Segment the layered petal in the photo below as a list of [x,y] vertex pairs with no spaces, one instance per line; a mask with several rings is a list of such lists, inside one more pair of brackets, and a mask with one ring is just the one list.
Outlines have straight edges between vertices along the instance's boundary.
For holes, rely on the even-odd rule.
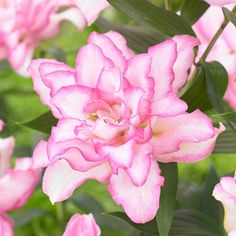
[[101,234],[100,228],[99,227],[96,223],[94,218],[92,214],[84,215],[74,214],[71,218],[66,227],[66,229],[63,235],[64,236],[100,236]]
[[44,175],[43,182],[43,189],[44,193],[48,195],[52,203],[65,200],[71,196],[74,190],[84,183],[87,179],[94,179],[102,183],[108,181],[110,174],[110,166],[106,163],[96,166],[84,172],[80,172],[75,170],[71,168],[67,161],[62,159],[57,161],[48,167]]
[[[194,142],[198,143],[203,141],[207,141],[215,136],[215,131],[211,120],[205,114],[198,110],[191,113],[187,113],[174,117],[162,117],[154,118],[152,122],[152,126],[153,134],[152,142],[155,148],[155,154],[158,159],[158,155],[170,153],[180,150],[180,144],[184,142]],[[165,145],[162,144],[165,143]]]
[[112,175],[110,181],[110,185],[109,183],[108,189],[113,199],[118,205],[122,205],[126,213],[133,222],[138,223],[145,223],[153,219],[155,216],[159,207],[160,188],[163,184],[163,177],[160,176],[160,170],[157,163],[153,160],[150,170],[149,175],[145,183],[141,186],[137,186],[133,184],[125,170],[120,169],[118,175]]

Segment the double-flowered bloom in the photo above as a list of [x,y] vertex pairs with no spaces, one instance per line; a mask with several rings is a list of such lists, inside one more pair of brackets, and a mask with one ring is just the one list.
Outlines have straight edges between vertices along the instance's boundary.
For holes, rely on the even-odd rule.
[[[225,98],[232,108],[236,110],[236,81],[235,83],[236,75],[236,46],[235,42],[236,34],[236,30],[235,26],[231,23],[229,23],[217,41],[207,58],[208,61],[212,61],[216,60],[223,64],[226,69],[228,73],[229,78],[229,82],[227,90],[225,94]],[[194,29],[196,33],[198,38],[200,39],[201,43],[199,47],[199,56],[201,56],[208,45],[212,39],[214,35],[220,27],[224,20],[223,12],[221,8],[216,6],[211,6],[197,22],[194,26]],[[233,5],[227,6],[232,10]]]
[[77,56],[75,69],[55,60],[45,59],[34,60],[28,68],[34,82],[34,89],[40,96],[42,102],[49,106],[55,117],[59,119],[57,126],[53,128],[48,142],[42,140],[36,147],[33,156],[35,168],[42,167],[47,167],[43,181],[43,189],[52,202],[62,201],[70,197],[74,190],[89,179],[94,179],[102,183],[108,183],[108,190],[116,203],[122,205],[127,215],[136,223],[144,223],[154,218],[158,209],[160,192],[164,182],[157,161],[166,162],[195,162],[206,158],[212,151],[218,134],[223,131],[224,127],[214,128],[212,122],[205,114],[198,110],[191,113],[187,113],[187,104],[178,97],[178,91],[186,81],[189,69],[193,63],[194,57],[193,47],[198,44],[198,39],[185,35],[180,35],[149,48],[147,53],[136,55],[127,47],[125,39],[119,34],[114,32],[99,34],[94,32],[89,37],[88,44],[81,48]]
[[105,0],[27,0],[0,0],[0,60],[7,59],[15,71],[24,76],[28,76],[27,69],[33,56],[34,49],[41,40],[55,37],[59,32],[59,26],[62,20],[67,20],[73,23],[78,29],[82,30],[87,26],[92,24],[97,18],[99,13],[109,5]]
[[213,196],[219,201],[221,201],[224,207],[225,213],[225,217],[224,224],[225,228],[228,233],[229,236],[236,236],[236,172],[234,176],[235,177],[222,177],[220,181],[215,187],[213,192]]
[[[7,138],[0,138],[0,193],[0,236],[9,236],[13,235],[13,222],[7,217],[6,212],[22,207],[27,201],[31,195],[39,179],[40,175],[40,169],[32,169],[32,158],[20,158],[16,159],[14,169],[10,168],[10,158],[12,154],[14,146],[14,137],[9,137]],[[2,129],[4,124],[0,119],[0,132]]]

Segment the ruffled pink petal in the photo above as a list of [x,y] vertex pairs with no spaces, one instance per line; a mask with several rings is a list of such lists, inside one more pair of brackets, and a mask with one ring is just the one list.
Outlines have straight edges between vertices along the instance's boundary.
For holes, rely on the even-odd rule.
[[194,61],[194,57],[195,57],[193,48],[198,45],[200,44],[199,40],[196,38],[186,35],[178,35],[173,38],[177,45],[177,59],[174,65],[174,69],[175,79],[173,83],[173,88],[175,92],[179,92],[177,91],[184,85],[188,78],[188,71],[191,67],[192,66]]
[[121,88],[123,82],[120,71],[119,69],[115,67],[116,68],[104,68],[102,71],[97,84],[97,88],[108,93],[113,94],[117,93]]
[[122,167],[131,167],[133,159],[134,152],[134,140],[131,140],[127,142],[118,146],[108,146],[98,145],[96,148],[96,150],[101,156],[109,158],[111,162],[114,162],[117,166]]
[[84,183],[87,179],[94,179],[102,183],[107,181],[110,175],[110,166],[106,163],[97,166],[85,172],[81,172],[73,170],[67,162],[66,160],[58,160],[47,168],[43,180],[43,190],[49,197],[52,203],[65,200],[71,196],[74,190]]
[[64,236],[100,236],[101,234],[101,232],[99,226],[97,225],[95,220],[92,214],[84,215],[74,214],[71,218],[67,225],[66,229],[63,235]]
[[130,59],[129,59],[125,76],[128,80],[132,87],[141,88],[148,94],[152,95],[153,94],[154,82],[153,78],[149,77],[149,74],[151,66],[151,58],[149,55],[145,54],[140,54],[136,56]]
[[8,137],[10,138],[1,139],[0,137],[0,178],[5,175],[7,171],[9,168],[10,162],[10,158],[13,152],[14,146],[15,141],[13,137]]
[[100,12],[105,9],[109,6],[108,2],[105,0],[85,0],[87,1],[81,0],[75,0],[75,2],[77,6],[80,10],[86,19],[88,25],[91,25],[97,18]]
[[126,170],[126,171],[134,185],[138,186],[142,186],[146,181],[149,175],[150,167],[151,169],[152,158],[153,148],[151,144],[145,143],[147,144],[135,145],[134,148],[134,154],[133,159],[132,166]]
[[3,236],[13,236],[13,222],[10,218],[5,215],[0,215],[0,235]]
[[112,175],[110,181],[110,185],[109,183],[108,189],[113,199],[118,205],[122,205],[126,213],[133,222],[138,223],[146,223],[154,218],[159,207],[160,188],[163,184],[163,177],[160,176],[160,170],[157,163],[154,160],[151,165],[151,169],[150,170],[149,175],[145,183],[141,186],[137,186],[133,184],[128,175],[123,169],[120,169],[118,175]]
[[47,147],[47,142],[43,140],[41,140],[36,146],[34,149],[32,159],[32,164],[31,168],[35,169],[45,167],[50,163],[48,158]]
[[126,59],[128,59],[134,56],[135,56],[134,52],[128,47],[125,39],[122,35],[117,32],[111,31],[108,32],[104,34],[109,37],[113,42],[119,50],[121,50],[123,55],[124,55]]
[[164,162],[196,162],[201,160],[209,156],[212,152],[215,146],[217,136],[225,130],[224,126],[221,124],[219,129],[215,128],[215,133],[214,137],[202,142],[182,142],[179,146],[179,150],[175,152],[164,154],[157,155],[156,159],[159,161]]
[[88,115],[84,111],[87,105],[91,100],[94,93],[94,90],[90,88],[86,87],[78,86],[69,86],[65,87],[62,87],[55,95],[51,100],[51,103],[58,109],[60,113],[63,118],[76,118],[82,120],[86,120]]
[[173,117],[163,117],[153,118],[152,124],[153,136],[152,143],[155,148],[155,152],[157,156],[164,154],[171,153],[176,151],[180,149],[180,144],[187,141],[192,142],[197,142],[197,143],[209,140],[215,136],[215,131],[211,120],[203,113],[199,109],[191,113],[187,113]]
[[124,55],[123,57],[122,51],[120,51],[109,37],[104,34],[99,34],[96,32],[92,32],[89,37],[88,39],[88,43],[91,43],[96,45],[101,48],[104,55],[105,56],[111,60],[115,66],[119,68],[121,72],[123,72],[125,68],[126,62]]
[[[152,59],[152,63],[150,73],[149,75],[154,78],[155,83],[155,87],[154,88],[155,94],[154,101],[159,99],[165,96],[168,92],[172,91],[172,84],[174,80],[174,74],[173,69],[175,62],[177,58],[177,44],[172,40],[165,40],[165,41],[161,43],[151,47],[148,50],[148,54]],[[165,60],[162,59],[165,58]]]
[[113,64],[111,60],[104,56],[104,55],[101,48],[94,44],[89,44],[81,48],[77,56],[76,61],[77,83],[80,85],[96,88],[98,81],[100,75],[103,69],[103,68],[108,67],[108,68],[113,66]]

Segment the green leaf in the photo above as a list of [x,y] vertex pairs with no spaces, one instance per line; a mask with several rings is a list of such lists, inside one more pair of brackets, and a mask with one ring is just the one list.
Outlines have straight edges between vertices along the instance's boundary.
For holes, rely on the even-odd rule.
[[71,201],[79,208],[85,212],[87,214],[91,212],[94,213],[100,213],[105,211],[104,207],[102,206],[100,202],[90,195],[86,193],[80,193],[71,197],[70,200]]
[[223,6],[223,11],[224,15],[230,22],[234,24],[235,28],[236,26],[236,13],[232,12],[228,9],[224,7]]
[[120,33],[126,38],[128,46],[132,49],[138,53],[142,53],[146,52],[149,47],[161,42],[166,38],[162,36],[157,34],[157,33],[143,27],[135,26],[123,25],[115,24],[101,17],[96,21],[96,24],[102,32],[106,32],[110,30],[112,30]]
[[205,214],[199,211],[192,209],[181,209],[176,211],[175,217],[170,231],[169,236],[221,236],[223,235],[218,232],[217,228],[211,220],[212,219]]
[[201,189],[201,195],[200,193],[201,199],[200,197],[201,203],[201,211],[210,217],[217,227],[218,228],[218,232],[224,234],[223,219],[223,208],[220,202],[215,199],[212,195],[213,190],[215,186],[219,181],[219,178],[217,173],[214,167],[210,166],[208,173],[208,174]]
[[20,125],[36,130],[50,135],[51,131],[52,126],[56,126],[57,122],[57,119],[52,115],[50,111],[48,111],[40,115],[32,120],[25,122],[19,122],[16,124]]
[[142,232],[147,233],[153,235],[157,235],[158,231],[156,222],[157,221],[153,220],[147,223],[143,224],[137,224],[131,221],[128,217],[124,212],[109,212],[104,214],[117,218],[121,219],[123,221],[127,222],[128,224]]
[[47,215],[49,213],[45,210],[40,208],[31,208],[29,209],[23,209],[19,210],[13,215],[10,217],[13,219],[14,223],[14,227],[17,228],[21,227],[28,223],[33,219],[39,217]]
[[161,171],[161,175],[165,178],[164,187],[162,187],[161,191],[160,202],[160,206],[158,210],[158,213],[156,218],[160,236],[168,236],[169,231],[173,220],[176,202],[176,197],[178,181],[178,170],[177,163],[159,163],[160,165]]
[[184,18],[172,12],[166,10],[154,5],[147,1],[141,0],[108,0],[111,5],[135,21],[139,24],[146,26],[154,30],[159,33],[168,37],[171,37],[178,34],[184,34],[195,35],[191,27]]
[[[205,63],[197,69],[196,74],[192,80],[187,83],[184,94],[180,97],[188,104],[188,111],[191,112],[198,108],[203,111],[206,111],[213,108],[213,105],[219,106],[220,104],[222,107],[222,103],[219,101],[224,94],[227,87],[228,81],[227,73],[223,66],[218,62],[212,62],[210,63]],[[219,104],[216,104],[218,100]]]
[[216,145],[213,152],[216,153],[224,153],[222,154],[231,153],[236,153],[236,137],[235,132],[232,131],[232,129],[228,128],[227,124],[226,126],[226,131],[224,132],[219,136],[217,140]]
[[66,63],[66,55],[64,51],[61,47],[55,46],[52,47],[48,49],[47,50],[46,52],[51,55],[54,56],[52,57],[59,61]]
[[189,23],[189,24],[193,25],[204,13],[208,8],[209,6],[205,1],[201,0],[185,0],[181,10],[181,16],[185,18]]
[[[209,63],[205,62],[201,65],[204,71],[206,81],[206,85],[208,97],[211,103],[215,109],[219,112],[225,112],[225,106],[222,97],[223,96],[228,84],[228,77],[227,72],[225,69],[219,62],[214,61]],[[219,81],[221,82],[221,86],[219,85]]]
[[211,118],[212,119],[214,123],[218,123],[220,122],[227,121],[236,123],[236,111],[232,111],[232,112],[221,113],[212,115]]

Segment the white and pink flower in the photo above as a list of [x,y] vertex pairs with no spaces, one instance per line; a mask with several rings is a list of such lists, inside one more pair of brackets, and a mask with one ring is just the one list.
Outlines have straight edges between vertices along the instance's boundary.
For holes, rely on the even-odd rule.
[[[235,83],[236,75],[236,46],[235,42],[236,34],[236,30],[235,26],[231,23],[229,23],[217,41],[207,58],[207,61],[212,61],[216,60],[223,64],[226,69],[228,73],[229,78],[229,82],[227,90],[225,94],[225,99],[230,105],[234,109],[236,109],[236,81]],[[224,20],[224,16],[221,8],[215,6],[211,6],[197,22],[194,26],[194,29],[196,33],[198,38],[200,39],[201,43],[199,47],[199,56],[201,56],[207,47],[209,43],[212,39],[214,35],[220,27]],[[229,7],[230,8],[234,7],[231,4]]]
[[219,201],[222,203],[225,211],[225,215],[224,224],[226,230],[229,236],[235,236],[236,234],[236,172],[234,176],[235,177],[222,177],[220,181],[215,187],[213,192],[213,196]]
[[99,34],[94,32],[89,37],[88,44],[81,48],[77,56],[75,69],[55,60],[43,59],[36,60],[31,63],[29,70],[34,82],[34,89],[40,96],[42,102],[50,107],[55,117],[59,119],[57,126],[53,128],[48,142],[42,140],[36,147],[33,155],[34,167],[47,167],[43,181],[43,190],[50,198],[52,202],[62,201],[70,197],[75,189],[89,179],[94,179],[102,183],[108,183],[108,190],[117,204],[122,205],[127,215],[136,223],[144,223],[154,218],[158,209],[160,192],[163,181],[157,161],[168,162],[176,161],[181,162],[195,162],[206,158],[212,151],[218,134],[224,130],[223,126],[218,129],[213,127],[211,120],[204,114],[198,110],[191,113],[186,112],[187,104],[178,97],[178,91],[186,81],[189,69],[193,63],[194,57],[193,47],[198,44],[198,39],[185,35],[180,35],[149,48],[147,53],[136,55],[127,47],[125,39],[119,34],[114,32]]
[[96,223],[94,218],[92,214],[84,215],[74,214],[68,223],[64,233],[63,236],[99,236],[101,235],[101,231],[99,227]]
[[[0,0],[0,59],[7,59],[10,63],[14,70],[23,76],[28,76],[27,69],[33,56],[34,50],[41,40],[55,37],[59,32],[60,21],[67,20],[73,23],[79,30],[83,30],[87,26],[91,25],[96,19],[101,11],[109,6],[106,0],[40,0],[42,1],[34,0]],[[62,7],[67,7],[68,9],[61,11]]]
[[[23,207],[23,205],[27,202],[33,191],[39,179],[41,173],[40,169],[32,169],[32,158],[20,158],[16,159],[14,168],[10,168],[10,158],[13,152],[14,144],[14,137],[9,137],[7,138],[0,138],[0,193],[0,235],[7,236],[12,235],[12,227],[13,223],[5,214],[6,212]],[[0,119],[0,132],[3,127],[3,123]]]

